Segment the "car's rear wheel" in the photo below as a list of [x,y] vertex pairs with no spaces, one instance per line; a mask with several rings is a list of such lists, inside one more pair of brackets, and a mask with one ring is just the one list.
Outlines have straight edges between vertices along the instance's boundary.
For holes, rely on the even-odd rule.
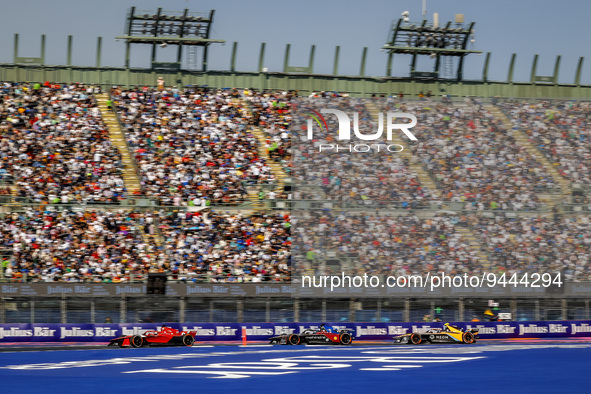
[[417,333],[413,333],[410,337],[410,340],[412,344],[417,345],[421,343],[422,341],[421,335]]
[[464,343],[469,344],[473,344],[475,341],[475,337],[473,333],[469,332],[465,332],[463,335],[463,339]]
[[342,345],[348,345],[352,343],[352,336],[348,333],[343,333],[339,335],[339,340]]
[[288,339],[289,344],[293,345],[297,345],[300,344],[301,340],[301,338],[296,334],[291,334]]
[[142,346],[143,344],[143,339],[141,336],[137,335],[133,335],[130,339],[130,345],[135,348],[138,348]]
[[182,337],[182,342],[185,346],[189,346],[189,347],[193,345],[195,341],[194,337],[193,337],[190,335],[186,335]]

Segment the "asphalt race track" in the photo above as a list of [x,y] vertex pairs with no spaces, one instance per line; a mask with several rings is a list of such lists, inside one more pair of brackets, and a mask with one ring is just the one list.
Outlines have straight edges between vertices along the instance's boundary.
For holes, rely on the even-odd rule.
[[191,347],[123,349],[117,348],[93,348],[75,350],[13,351],[6,349],[0,354],[0,376],[4,393],[112,393],[127,392],[154,393],[187,392],[210,393],[337,393],[388,392],[476,392],[533,392],[546,393],[589,392],[591,381],[589,370],[591,355],[591,344],[586,342],[499,343],[482,341],[474,345],[333,346],[207,346],[199,345]]

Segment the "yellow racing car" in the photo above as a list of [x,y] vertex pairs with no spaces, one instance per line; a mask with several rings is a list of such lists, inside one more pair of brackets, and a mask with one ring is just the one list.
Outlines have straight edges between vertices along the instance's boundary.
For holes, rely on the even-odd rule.
[[424,343],[453,343],[474,344],[479,337],[477,329],[471,329],[467,331],[448,323],[444,323],[443,328],[432,328],[423,333],[415,332],[394,337],[395,343],[400,344],[412,344],[416,345]]

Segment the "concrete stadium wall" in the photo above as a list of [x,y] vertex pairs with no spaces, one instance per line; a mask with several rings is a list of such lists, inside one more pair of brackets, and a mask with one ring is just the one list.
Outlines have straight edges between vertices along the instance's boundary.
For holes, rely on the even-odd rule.
[[431,91],[434,96],[445,94],[455,97],[473,96],[484,97],[535,98],[591,98],[591,85],[575,85],[519,82],[511,83],[499,81],[466,81],[460,82],[444,81],[415,80],[400,78],[354,76],[342,76],[275,73],[215,71],[197,72],[183,70],[179,72],[167,71],[156,71],[148,69],[132,69],[104,67],[33,66],[10,64],[0,64],[0,81],[57,82],[81,82],[89,84],[99,84],[105,87],[116,85],[128,87],[137,86],[154,86],[158,77],[163,76],[167,85],[176,85],[180,86],[195,85],[219,88],[246,88],[284,90],[298,90],[303,94],[322,91],[330,91],[347,92],[355,96],[368,97],[372,95],[388,95],[403,92],[408,97],[416,96],[421,91],[425,93]]

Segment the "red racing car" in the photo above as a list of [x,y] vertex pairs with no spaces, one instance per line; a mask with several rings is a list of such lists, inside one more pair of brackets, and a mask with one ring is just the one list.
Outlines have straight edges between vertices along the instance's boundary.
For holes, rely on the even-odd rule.
[[170,327],[162,326],[160,330],[149,330],[140,335],[131,335],[119,337],[111,340],[108,346],[114,346],[125,347],[130,346],[136,348],[150,346],[191,346],[194,344],[195,340],[196,331],[179,331]]

